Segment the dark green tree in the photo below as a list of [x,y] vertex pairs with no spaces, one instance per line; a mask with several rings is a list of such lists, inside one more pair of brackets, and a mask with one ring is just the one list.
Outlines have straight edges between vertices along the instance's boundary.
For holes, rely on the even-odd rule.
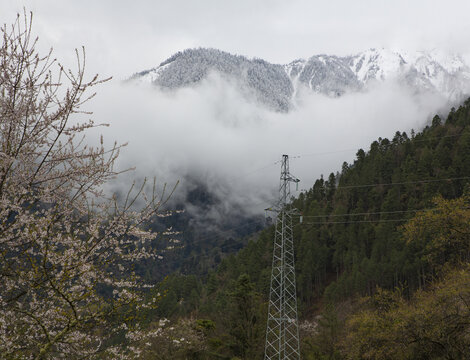
[[265,316],[263,313],[263,308],[260,295],[254,289],[254,285],[247,274],[242,274],[238,278],[233,292],[230,293],[231,301],[228,318],[229,322],[229,331],[232,341],[231,345],[234,355],[246,360],[259,358],[263,347],[265,320]]

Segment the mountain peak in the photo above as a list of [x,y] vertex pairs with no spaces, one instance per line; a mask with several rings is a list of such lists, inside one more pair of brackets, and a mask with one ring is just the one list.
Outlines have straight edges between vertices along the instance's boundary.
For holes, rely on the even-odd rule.
[[262,59],[252,59],[211,48],[191,48],[176,53],[161,63],[158,67],[135,74],[131,79],[151,83],[162,88],[171,89],[197,85],[213,71],[224,77],[235,79],[248,99],[253,99],[277,111],[288,112],[300,87],[305,87],[314,92],[336,97],[347,93],[360,91],[368,87],[371,82],[381,82],[396,80],[405,86],[412,87],[416,92],[429,91],[439,93],[451,100],[455,100],[470,92],[470,68],[460,56],[436,50],[428,52],[409,52],[384,48],[371,48],[355,55],[343,56],[320,54],[306,59],[297,59],[286,65],[272,64]]
[[271,64],[262,59],[249,59],[243,56],[231,54],[217,49],[207,48],[188,49],[177,53],[161,63],[159,67],[136,74],[131,79],[154,84],[162,88],[171,89],[197,85],[211,73],[219,73],[222,77],[235,79],[238,83],[241,91],[249,99],[254,97],[258,101],[270,108],[284,112],[288,111],[291,105],[291,100],[293,89],[290,79],[281,65]]

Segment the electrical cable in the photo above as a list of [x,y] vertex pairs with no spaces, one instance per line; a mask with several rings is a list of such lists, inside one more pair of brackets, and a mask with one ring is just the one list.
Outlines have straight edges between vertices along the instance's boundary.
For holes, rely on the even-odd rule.
[[431,211],[435,209],[417,209],[415,210],[408,210],[386,211],[375,212],[353,213],[334,214],[318,215],[294,215],[297,216],[303,216],[303,218],[316,218],[333,217],[354,216],[360,216],[377,215],[386,214],[405,213],[414,212],[427,211]]
[[384,186],[405,185],[411,184],[422,183],[428,183],[446,181],[466,180],[470,179],[470,176],[464,177],[449,178],[433,179],[420,180],[412,181],[399,182],[389,183],[378,183],[374,184],[356,185],[350,185],[338,186],[334,189],[339,189],[360,188],[369,187]]
[[[323,152],[304,154],[297,155],[290,157],[293,158],[301,158],[305,157],[314,156],[327,155],[337,153],[352,151],[361,149],[362,148],[355,148],[343,149],[339,150]],[[437,139],[453,137],[457,137],[462,135],[462,133],[458,133],[460,134],[445,135],[436,137],[432,137],[425,139],[408,138],[405,142],[399,143],[401,144],[405,144],[407,140],[408,141],[419,142],[423,142]]]
[[[457,177],[455,178],[431,179],[389,183],[382,183],[358,185],[348,185],[336,187],[336,190],[341,189],[363,188],[368,187],[401,185],[447,181],[468,180],[470,177]],[[363,216],[400,213],[406,213],[424,211],[430,211],[434,209],[424,209],[420,210],[386,211],[379,212],[340,214],[321,215],[303,216],[306,218],[320,218],[331,217],[354,216]],[[323,225],[336,224],[370,223],[391,222],[398,222],[407,221],[410,219],[383,219],[379,220],[365,220],[343,221],[311,222],[302,224],[308,225],[323,224]],[[213,235],[199,239],[197,241],[208,241],[222,236],[233,231],[246,227],[250,225],[260,224],[265,221],[256,219],[243,224],[239,226],[230,228],[226,230],[220,231]],[[300,158],[312,156],[318,156],[357,150],[357,148],[344,149],[332,151],[304,154],[293,156],[290,158]],[[231,181],[248,176],[271,167],[279,163],[279,160],[255,169],[232,179]],[[437,139],[461,136],[460,132],[459,134],[447,135],[436,137],[432,137],[425,139],[407,139],[406,141],[420,142],[431,141]],[[196,257],[206,257],[209,255],[195,255],[189,258]],[[268,204],[268,201],[252,205],[255,206],[262,204]],[[226,246],[222,244],[221,248]],[[400,144],[406,144],[404,142]]]
[[408,221],[411,219],[407,218],[403,218],[405,219],[390,219],[370,220],[364,220],[344,221],[333,221],[319,222],[315,222],[301,223],[304,224],[308,225],[317,224],[325,225],[334,224],[345,224],[366,223],[371,223],[392,222],[397,222]]

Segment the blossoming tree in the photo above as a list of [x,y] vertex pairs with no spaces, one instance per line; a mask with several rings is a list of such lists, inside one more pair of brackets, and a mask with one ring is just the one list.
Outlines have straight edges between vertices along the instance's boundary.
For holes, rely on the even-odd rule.
[[[87,113],[82,111],[83,105],[94,96],[92,89],[104,81],[95,76],[87,81],[85,74],[85,52],[77,52],[77,70],[67,70],[52,58],[52,50],[45,56],[41,56],[36,49],[36,41],[31,32],[31,16],[18,16],[14,24],[1,28],[2,42],[0,49],[0,353],[6,358],[83,358],[126,357],[126,351],[117,346],[110,346],[108,340],[113,334],[113,330],[127,328],[115,322],[128,320],[127,311],[144,305],[140,289],[144,286],[131,270],[132,261],[155,256],[149,243],[157,235],[145,230],[142,225],[154,215],[166,216],[160,212],[165,199],[153,192],[146,197],[143,187],[131,189],[124,201],[118,202],[115,197],[106,197],[101,186],[119,174],[113,166],[122,146],[116,144],[107,150],[102,143],[94,148],[86,144],[86,131],[96,126],[92,120],[80,121]],[[144,204],[138,212],[134,205],[137,199],[143,199]]]

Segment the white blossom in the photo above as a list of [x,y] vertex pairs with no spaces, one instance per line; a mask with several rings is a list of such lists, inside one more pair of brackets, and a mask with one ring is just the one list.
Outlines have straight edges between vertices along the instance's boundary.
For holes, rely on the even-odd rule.
[[[35,49],[36,41],[31,32],[31,16],[18,17],[13,26],[4,25],[1,30],[2,42],[0,49],[0,281],[0,351],[2,358],[99,358],[104,351],[113,358],[124,359],[139,356],[141,350],[131,347],[114,346],[104,349],[105,340],[120,331],[126,331],[128,338],[140,339],[159,335],[160,327],[146,334],[137,327],[133,330],[124,322],[118,326],[111,326],[108,320],[138,303],[144,308],[155,302],[144,303],[141,291],[154,285],[143,284],[127,265],[140,259],[159,258],[147,245],[157,236],[141,226],[155,216],[170,216],[171,212],[159,212],[166,199],[161,195],[144,193],[145,183],[132,189],[121,204],[113,197],[107,199],[102,190],[105,183],[120,174],[113,166],[124,145],[115,144],[110,148],[105,148],[102,139],[97,147],[87,146],[86,131],[97,126],[83,108],[94,95],[93,88],[105,81],[95,76],[90,79],[85,78],[85,52],[77,52],[77,67],[75,71],[65,69],[53,59],[51,52],[41,57]],[[112,288],[113,298],[105,298],[96,290],[100,283]],[[136,199],[142,199],[144,205],[139,211],[135,210]]]

